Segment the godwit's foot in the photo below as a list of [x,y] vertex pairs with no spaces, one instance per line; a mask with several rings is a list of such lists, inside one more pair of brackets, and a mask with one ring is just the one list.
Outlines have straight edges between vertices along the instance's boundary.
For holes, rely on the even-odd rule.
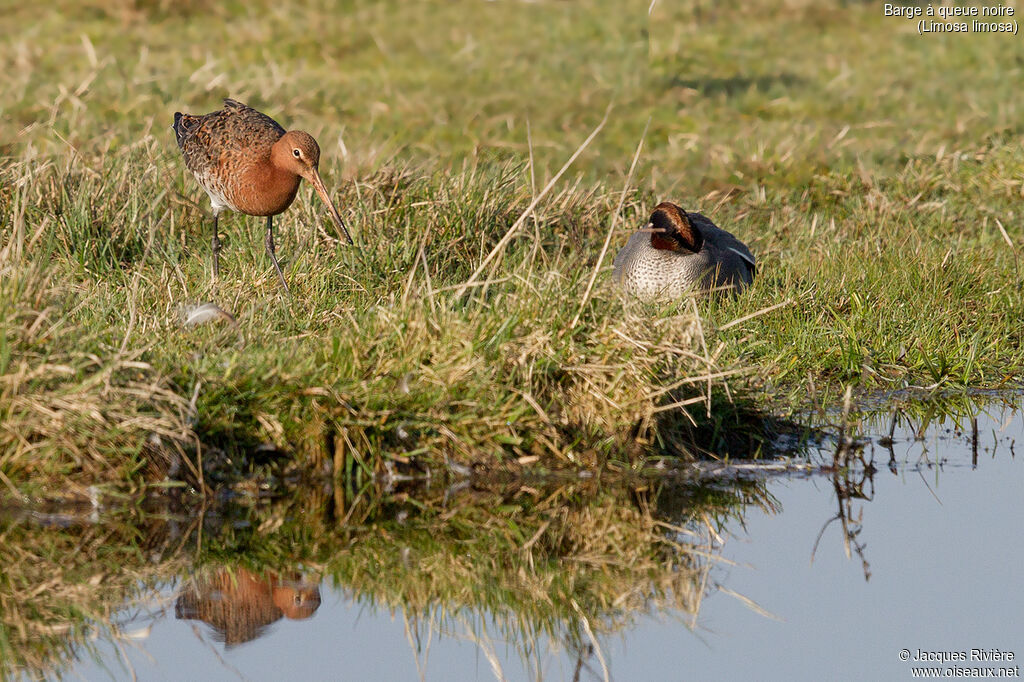
[[286,294],[290,293],[289,289],[275,255],[275,246],[273,238],[272,225],[272,216],[267,216],[266,239],[266,250],[275,268],[282,286]]

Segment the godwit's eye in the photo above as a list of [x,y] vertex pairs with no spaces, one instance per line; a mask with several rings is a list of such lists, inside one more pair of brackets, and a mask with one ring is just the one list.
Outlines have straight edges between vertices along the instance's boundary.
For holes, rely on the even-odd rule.
[[300,158],[301,156],[301,151],[297,148],[293,150],[293,154],[295,158]]

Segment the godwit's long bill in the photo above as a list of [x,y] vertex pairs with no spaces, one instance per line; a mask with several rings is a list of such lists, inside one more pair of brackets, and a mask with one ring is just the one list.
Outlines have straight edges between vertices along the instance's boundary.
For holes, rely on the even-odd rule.
[[175,113],[173,127],[187,167],[210,197],[214,220],[212,244],[215,277],[219,277],[219,255],[221,248],[217,226],[220,212],[226,208],[243,214],[266,217],[266,250],[286,291],[288,287],[276,257],[272,226],[272,217],[285,211],[295,198],[301,179],[309,181],[328,208],[331,218],[350,244],[354,243],[330,197],[318,171],[320,149],[314,137],[302,131],[287,131],[270,117],[235,100],[226,99],[222,110],[199,116]]

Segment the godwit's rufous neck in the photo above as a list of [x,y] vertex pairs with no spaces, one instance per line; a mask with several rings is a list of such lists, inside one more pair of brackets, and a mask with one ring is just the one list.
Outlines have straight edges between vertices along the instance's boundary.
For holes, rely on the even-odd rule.
[[654,208],[650,219],[651,235],[651,246],[656,249],[674,251],[683,251],[698,252],[702,248],[704,240],[700,232],[692,223],[682,208],[670,202],[663,202]]
[[317,193],[328,208],[331,218],[350,244],[354,243],[330,197],[318,171],[320,148],[312,136],[302,131],[288,131],[271,146],[271,163],[276,169],[305,179],[312,184]]

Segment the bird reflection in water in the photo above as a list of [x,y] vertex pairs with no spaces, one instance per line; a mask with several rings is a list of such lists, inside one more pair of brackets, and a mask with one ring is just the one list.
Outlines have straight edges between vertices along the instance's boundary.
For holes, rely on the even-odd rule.
[[178,619],[201,620],[213,628],[215,639],[230,647],[251,641],[265,634],[268,626],[284,617],[294,621],[311,617],[319,607],[321,600],[318,580],[312,580],[296,573],[286,579],[272,572],[259,575],[241,567],[231,568],[219,568],[209,575],[192,579],[180,592],[175,603],[175,614]]

